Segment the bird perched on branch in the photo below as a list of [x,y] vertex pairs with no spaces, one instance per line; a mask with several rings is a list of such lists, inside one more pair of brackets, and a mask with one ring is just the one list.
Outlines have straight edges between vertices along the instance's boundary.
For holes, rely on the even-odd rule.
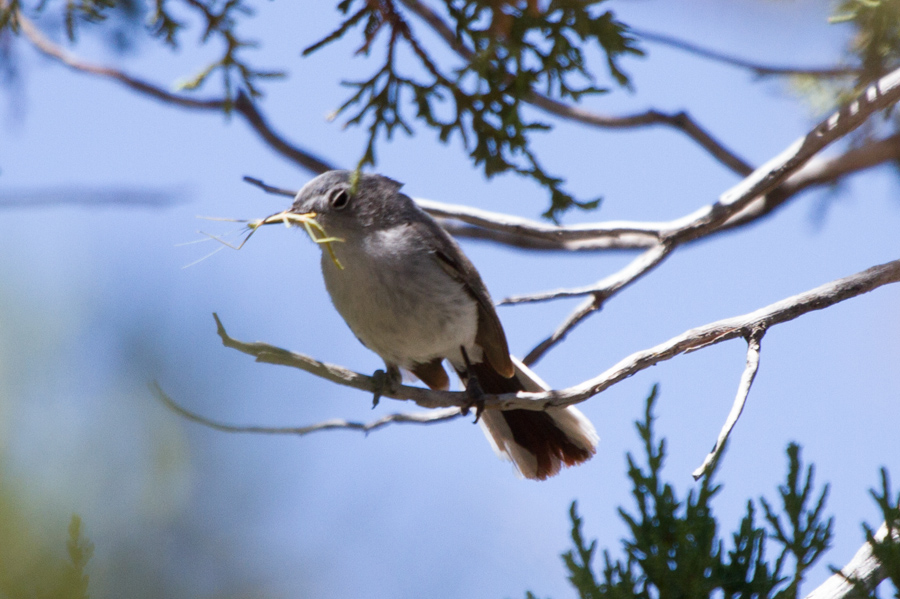
[[[351,171],[329,171],[313,179],[298,192],[291,209],[263,220],[266,225],[290,214],[314,218],[329,237],[342,240],[323,248],[321,265],[325,283],[334,305],[359,340],[386,362],[388,386],[400,382],[400,369],[408,370],[432,389],[448,389],[449,379],[443,363],[446,359],[465,385],[474,406],[482,395],[547,390],[547,386],[523,364],[510,355],[505,334],[488,292],[477,270],[446,231],[400,190],[402,185],[384,176],[360,173],[356,179]],[[484,409],[478,406],[478,420],[498,455],[512,461],[523,477],[543,480],[558,473],[562,467],[583,463],[594,455],[599,438],[589,420],[575,407],[549,408],[543,411]]]

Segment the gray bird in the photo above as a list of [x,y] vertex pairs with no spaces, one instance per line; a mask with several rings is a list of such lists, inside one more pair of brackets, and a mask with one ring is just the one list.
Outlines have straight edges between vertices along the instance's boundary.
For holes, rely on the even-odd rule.
[[[386,362],[389,385],[400,381],[400,368],[410,372],[432,389],[447,389],[450,383],[442,361],[447,360],[471,393],[497,394],[521,391],[543,391],[549,388],[531,371],[509,353],[506,337],[488,292],[477,270],[449,234],[400,190],[402,184],[380,175],[361,174],[353,191],[350,171],[330,171],[316,177],[300,190],[287,213],[312,214],[328,235],[343,240],[330,245],[341,267],[323,247],[321,265],[326,287],[336,308],[358,339]],[[513,462],[521,476],[543,480],[558,473],[563,465],[572,466],[592,458],[599,439],[592,424],[577,408],[569,407],[543,410],[483,410],[479,422],[498,455]],[[279,222],[276,214],[262,222]]]

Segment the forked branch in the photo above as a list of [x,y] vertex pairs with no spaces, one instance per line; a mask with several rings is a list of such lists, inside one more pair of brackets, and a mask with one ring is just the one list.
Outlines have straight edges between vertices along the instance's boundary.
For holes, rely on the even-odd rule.
[[[899,259],[832,282],[765,307],[751,313],[714,322],[688,331],[654,347],[632,354],[596,377],[567,389],[537,393],[505,394],[485,397],[485,408],[543,410],[549,407],[562,407],[583,402],[619,382],[651,366],[679,355],[739,337],[752,337],[774,326],[794,319],[809,312],[822,309],[888,284],[900,282],[900,259]],[[263,343],[246,343],[230,338],[216,315],[219,334],[225,345],[256,357],[257,361],[296,367],[336,383],[372,393],[381,387],[376,379],[341,367],[327,364],[306,356]],[[465,392],[436,391],[402,384],[397,389],[384,392],[383,397],[413,401],[423,408],[463,407],[471,400]]]
[[747,340],[748,345],[746,365],[741,377],[736,397],[731,410],[711,452],[707,456],[702,464],[692,474],[695,480],[699,479],[711,470],[721,456],[730,435],[742,412],[759,367],[760,353],[760,342],[766,330],[760,329],[751,333]]

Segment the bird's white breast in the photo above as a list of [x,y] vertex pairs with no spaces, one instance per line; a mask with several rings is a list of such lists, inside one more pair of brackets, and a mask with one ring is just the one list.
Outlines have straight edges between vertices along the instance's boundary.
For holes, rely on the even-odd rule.
[[369,348],[377,353],[388,363],[407,368],[437,358],[449,358],[459,365],[460,345],[473,352],[477,323],[477,307],[474,299],[461,284],[447,273],[432,253],[411,245],[415,243],[404,225],[390,229],[366,233],[361,239],[349,239],[333,246],[344,270],[338,269],[327,253],[323,252],[322,266],[325,283],[334,305],[358,338]]

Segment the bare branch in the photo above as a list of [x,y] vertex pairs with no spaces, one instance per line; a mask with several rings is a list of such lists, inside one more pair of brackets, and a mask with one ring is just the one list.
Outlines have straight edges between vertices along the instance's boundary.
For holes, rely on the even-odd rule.
[[240,114],[273,150],[302,167],[316,173],[334,169],[332,165],[308,151],[299,148],[286,141],[270,127],[263,116],[246,94],[240,91],[232,106],[221,98],[200,100],[183,95],[173,93],[153,84],[110,67],[97,65],[81,60],[52,42],[26,17],[20,14],[18,17],[22,31],[34,47],[44,55],[76,71],[113,80],[136,92],[175,106],[192,109],[215,111],[226,111],[232,108]]
[[296,147],[285,140],[273,130],[248,96],[242,90],[235,100],[234,109],[240,113],[266,143],[278,153],[304,168],[314,173],[319,174],[336,169],[334,165],[316,156],[310,152]]
[[813,159],[773,191],[753,201],[742,211],[727,221],[717,232],[721,232],[747,225],[769,214],[803,191],[813,187],[833,184],[846,176],[887,163],[900,161],[900,134],[895,134],[883,139],[871,141],[860,147],[853,148],[836,157]]
[[[416,202],[427,212],[440,220],[444,226],[450,225],[449,219],[472,225],[481,229],[506,236],[510,240],[516,240],[514,245],[521,247],[574,250],[593,249],[644,249],[659,243],[661,231],[665,230],[667,223],[660,222],[614,221],[581,225],[560,226],[519,217],[473,208],[416,198]],[[450,232],[466,237],[473,237],[458,228],[447,227]],[[491,234],[491,240],[498,240]]]
[[607,116],[561,102],[532,91],[526,101],[531,104],[559,117],[583,124],[605,129],[627,129],[658,125],[665,125],[681,131],[701,146],[716,159],[737,174],[745,176],[753,171],[753,167],[715,138],[695,121],[686,111],[667,113],[652,109],[643,112],[625,116]]
[[[525,249],[579,251],[646,249],[657,244],[665,232],[674,230],[685,218],[664,222],[613,221],[572,226],[556,226],[497,213],[426,200],[416,199],[424,209],[441,220],[442,226],[457,237],[487,240]],[[809,188],[832,184],[844,177],[886,163],[900,161],[900,134],[895,134],[883,139],[872,141],[832,158],[813,158],[769,193],[755,199],[717,228],[708,231],[707,236],[729,231],[749,224],[768,214]]]
[[187,419],[218,431],[233,433],[245,433],[279,435],[292,435],[301,436],[320,431],[337,429],[358,430],[367,434],[393,423],[406,423],[429,424],[451,420],[462,415],[459,408],[452,407],[427,412],[390,414],[366,423],[349,421],[342,419],[333,419],[302,427],[275,427],[230,425],[207,418],[185,408],[176,402],[155,383],[151,387],[151,391],[168,408]]
[[[900,68],[886,76],[870,87],[855,101],[819,124],[809,133],[796,141],[781,153],[719,197],[718,201],[676,221],[672,221],[670,229],[659,231],[662,247],[657,258],[646,268],[636,268],[633,263],[621,271],[590,286],[518,296],[505,301],[509,303],[531,302],[584,295],[602,294],[607,298],[626,284],[647,273],[668,255],[679,245],[710,235],[737,217],[758,198],[774,192],[816,154],[828,145],[860,126],[870,115],[897,102],[900,98]],[[610,283],[619,284],[619,288],[610,288]],[[649,250],[646,255],[653,258]]]
[[[675,356],[739,337],[748,337],[758,330],[764,330],[812,311],[819,310],[891,283],[900,282],[900,259],[899,259],[826,284],[747,314],[714,322],[688,331],[652,348],[634,353],[594,378],[564,390],[532,393],[505,394],[485,397],[485,407],[491,409],[520,409],[543,410],[549,407],[561,407],[580,403],[643,370]],[[292,366],[339,384],[374,393],[377,386],[374,378],[263,343],[246,343],[229,338],[217,316],[218,333],[225,345],[256,357],[257,361]],[[383,397],[413,401],[423,407],[464,407],[470,400],[465,392],[435,391],[401,384],[397,389],[384,391]]]
[[585,287],[561,289],[538,293],[511,297],[500,300],[499,305],[510,305],[588,295],[594,296],[599,303],[618,292],[637,279],[650,271],[667,257],[675,247],[670,243],[660,243],[641,254],[621,270],[608,276],[596,283]]
[[[606,116],[560,102],[539,93],[532,92],[526,101],[534,106],[565,119],[600,128],[613,129],[631,128],[654,125],[666,125],[680,130],[691,138],[718,160],[736,173],[745,176],[751,172],[752,168],[749,164],[727,148],[693,120],[686,112],[668,114],[653,110],[625,117],[616,117]],[[473,52],[458,39],[453,30],[435,11],[418,0],[401,0],[406,7],[429,25],[459,56],[468,61],[473,57]]]
[[[524,249],[576,251],[621,250],[648,249],[658,245],[666,232],[675,230],[686,217],[664,222],[612,221],[563,226],[481,209],[419,198],[415,201],[431,215],[439,220],[444,228],[456,237],[486,240]],[[768,214],[802,191],[814,186],[831,184],[843,177],[891,161],[900,161],[900,133],[853,149],[837,157],[812,159],[769,194],[755,199],[717,228],[710,230],[707,235],[717,234],[747,225]],[[270,193],[292,197],[296,195],[296,191],[272,186],[252,177],[245,177],[244,180]],[[709,205],[701,210],[707,211],[713,208]]]
[[[863,584],[867,589],[875,589],[880,582],[886,579],[888,575],[885,566],[873,555],[872,546],[868,541],[861,547],[850,561],[841,571],[834,574],[808,595],[804,599],[842,599],[858,596],[857,588],[853,581]],[[874,536],[876,542],[884,541],[888,533],[887,523],[883,523]],[[900,542],[900,536],[896,539]]]
[[[900,259],[893,261],[826,284],[809,291],[791,297],[744,315],[721,320],[690,330],[655,347],[632,354],[595,378],[564,390],[542,394],[519,393],[518,398],[535,400],[535,406],[530,409],[543,409],[548,406],[564,406],[581,402],[648,367],[682,354],[739,337],[745,337],[757,329],[767,329],[775,325],[792,320],[811,311],[823,309],[887,284],[900,282]],[[488,404],[504,408],[513,407],[514,403],[503,396]],[[514,407],[528,407],[525,403]]]
[[583,320],[591,314],[599,309],[602,305],[599,301],[599,296],[594,296],[590,297],[581,303],[552,334],[537,345],[523,358],[523,363],[528,366],[532,366],[548,351],[553,347],[564,340],[568,333]]
[[225,346],[255,357],[257,362],[288,366],[299,369],[337,384],[350,387],[373,394],[378,392],[380,396],[413,401],[423,408],[465,407],[468,396],[463,392],[435,391],[403,384],[390,392],[383,389],[383,385],[374,377],[361,374],[339,366],[325,363],[305,355],[260,342],[249,343],[240,341],[230,337],[225,330],[217,314],[213,314],[217,327],[217,333]]
[[[556,330],[552,335],[533,348],[524,359],[525,364],[530,366],[538,360],[548,351],[563,340],[568,333],[591,314],[600,309],[608,298],[620,291],[654,268],[666,258],[673,248],[670,244],[662,243],[647,250],[618,272],[607,277],[592,287],[590,298],[578,306]],[[500,302],[513,304],[522,301],[537,301],[534,296],[520,296],[516,298],[509,298]],[[559,290],[548,295],[545,299],[554,299],[558,297],[577,295],[568,290]]]
[[731,410],[711,452],[707,456],[701,466],[694,471],[692,475],[696,481],[709,471],[714,464],[718,461],[724,449],[730,435],[742,412],[751,387],[759,367],[760,351],[760,343],[766,329],[758,329],[749,335],[746,365],[741,377],[737,393]]
[[641,38],[650,42],[669,46],[705,58],[733,66],[749,70],[759,77],[772,76],[791,76],[804,75],[822,78],[832,78],[855,77],[861,73],[861,69],[849,67],[803,67],[773,66],[765,65],[705,48],[687,41],[670,36],[638,29],[631,29],[632,32]]
[[76,71],[114,80],[137,92],[171,104],[186,108],[222,111],[226,105],[223,99],[212,99],[200,100],[181,95],[171,93],[159,87],[110,67],[95,65],[79,59],[54,43],[39,30],[30,19],[21,14],[18,17],[22,31],[37,50],[46,56]]

